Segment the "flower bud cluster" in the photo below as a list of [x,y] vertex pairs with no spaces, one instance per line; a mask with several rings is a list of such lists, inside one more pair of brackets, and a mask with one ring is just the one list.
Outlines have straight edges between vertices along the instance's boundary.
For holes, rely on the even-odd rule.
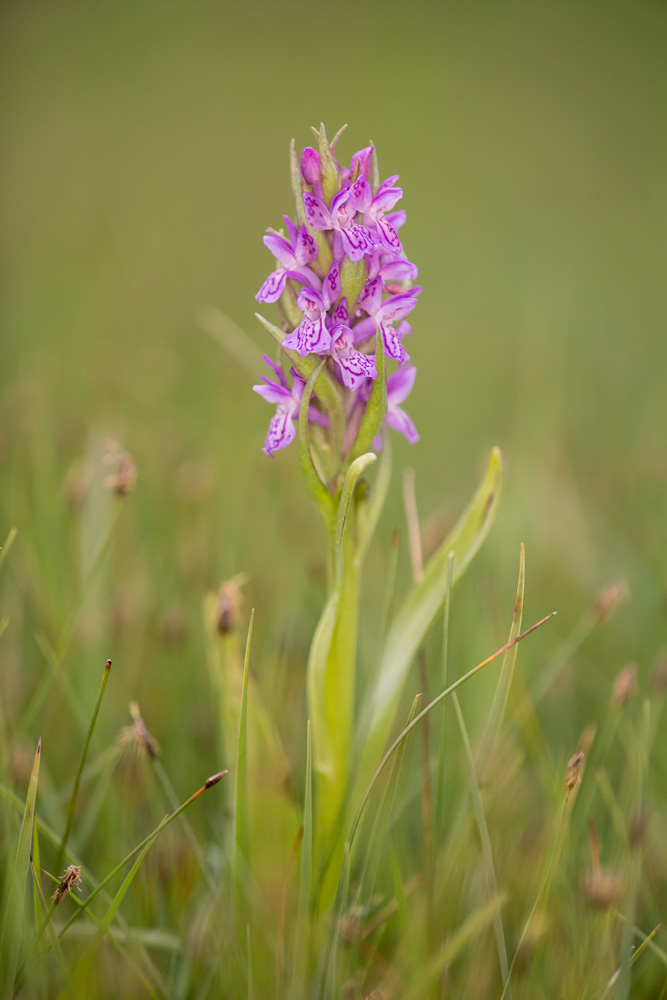
[[[285,234],[268,230],[263,240],[279,266],[270,274],[255,297],[262,303],[278,303],[282,320],[282,350],[293,363],[290,370],[291,384],[281,365],[264,356],[276,378],[262,377],[262,384],[252,388],[277,407],[263,448],[268,455],[292,443],[308,374],[320,361],[345,412],[344,454],[352,449],[379,374],[391,358],[399,367],[383,383],[382,418],[376,431],[376,448],[381,442],[382,423],[394,428],[414,444],[419,436],[410,418],[400,406],[413,387],[416,372],[402,343],[412,329],[406,318],[415,307],[421,288],[413,285],[418,268],[406,259],[398,232],[405,222],[405,212],[394,210],[403,193],[396,174],[380,184],[373,145],[354,153],[348,168],[340,164],[334,155],[340,133],[329,143],[323,126],[317,131],[318,149],[307,147],[298,162],[293,151],[292,184],[296,207],[296,222],[285,215]],[[316,389],[309,402],[308,423],[327,428],[331,418]],[[308,369],[301,359],[312,360]]]

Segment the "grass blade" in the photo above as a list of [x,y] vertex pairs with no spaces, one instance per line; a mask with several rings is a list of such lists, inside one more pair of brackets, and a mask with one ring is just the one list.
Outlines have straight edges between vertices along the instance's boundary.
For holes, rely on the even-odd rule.
[[0,947],[0,997],[12,998],[18,965],[23,928],[26,920],[25,907],[25,885],[29,867],[41,754],[41,737],[34,758],[14,862],[8,874],[8,889],[6,896]]
[[[236,763],[235,787],[234,838],[234,848],[235,856],[240,855],[243,860],[244,866],[248,864],[250,855],[250,828],[247,779],[248,759],[247,726],[247,702],[249,659],[252,637],[254,618],[254,610],[252,608],[247,637],[244,664],[238,735]],[[237,865],[236,877],[239,874]]]
[[60,869],[71,831],[76,803],[80,786],[81,779],[94,729],[104,695],[111,668],[111,660],[107,660],[105,666],[99,690],[74,781],[74,787],[68,804],[65,829],[58,853],[55,868]]
[[[454,692],[453,702],[465,753],[474,811],[481,843],[484,872],[490,900],[498,898],[498,891],[490,839],[479,788],[473,755],[464,719],[460,707],[458,696]],[[506,945],[502,918],[498,907],[493,914],[492,919],[498,954],[503,987],[509,1000],[512,995],[509,986],[509,975]]]
[[[508,650],[503,659],[496,688],[487,720],[482,743],[481,759],[483,764],[492,752],[507,709],[510,689],[514,673],[518,649],[515,644]],[[509,635],[510,640],[520,633],[523,613],[525,584],[525,552],[523,542],[520,547],[520,562],[518,583],[512,623]]]

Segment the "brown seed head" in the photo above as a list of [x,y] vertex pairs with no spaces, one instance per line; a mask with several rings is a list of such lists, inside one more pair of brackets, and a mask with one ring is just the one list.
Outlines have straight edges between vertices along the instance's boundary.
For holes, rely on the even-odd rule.
[[55,906],[75,889],[81,892],[81,866],[71,865],[66,869],[62,878],[51,899]]
[[599,593],[595,601],[591,610],[591,614],[594,620],[599,623],[605,621],[612,616],[618,604],[629,598],[630,592],[628,584],[625,579],[620,579],[605,586]]
[[610,702],[612,707],[619,708],[623,706],[637,690],[637,666],[633,663],[629,663],[623,668],[616,677],[613,683],[612,691]]
[[152,760],[157,758],[160,754],[160,747],[158,743],[148,730],[140,713],[138,703],[133,700],[128,707],[133,720],[133,724],[122,728],[117,738],[120,745],[128,747],[134,750],[137,756],[147,756]]
[[248,578],[246,574],[239,574],[220,586],[214,612],[216,625],[219,632],[224,635],[236,630],[239,624],[240,612],[243,600],[240,588],[246,583]]
[[651,688],[657,693],[661,694],[667,691],[667,649],[663,649],[658,654],[655,660],[651,676]]
[[618,904],[625,890],[626,881],[622,872],[601,868],[597,868],[586,872],[584,879],[584,890],[587,902],[592,906],[602,908],[610,908]]
[[568,762],[564,782],[565,790],[569,795],[575,787],[581,783],[583,764],[585,756],[583,752],[579,751],[572,756]]
[[123,497],[135,487],[136,481],[136,469],[130,455],[126,452],[114,441],[107,441],[106,452],[103,459],[103,464],[111,469],[110,474],[104,479],[104,485],[113,491],[115,497]]

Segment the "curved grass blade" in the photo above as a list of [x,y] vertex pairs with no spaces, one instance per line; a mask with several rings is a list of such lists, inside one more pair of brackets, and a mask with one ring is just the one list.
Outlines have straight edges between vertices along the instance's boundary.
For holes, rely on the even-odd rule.
[[92,902],[123,869],[132,860],[148,845],[152,843],[156,836],[171,823],[187,808],[206,791],[218,783],[228,771],[222,771],[208,778],[204,784],[198,789],[174,811],[170,811],[152,832],[137,845],[98,883],[90,894],[58,932],[58,937],[62,936],[80,915],[86,911]]
[[81,779],[94,729],[104,695],[112,664],[110,658],[106,662],[99,690],[75,777],[72,793],[68,804],[65,829],[58,853],[55,868],[59,871],[64,854],[71,831],[76,803],[80,786]]
[[513,640],[503,646],[460,677],[446,689],[435,697],[403,730],[390,745],[376,769],[365,791],[350,828],[348,843],[352,844],[365,807],[376,783],[389,760],[409,734],[422,720],[428,714],[447,697],[478,672],[507,651],[512,645],[521,641],[552,618],[557,612],[551,612],[527,629]]
[[363,715],[363,742],[361,747],[357,791],[365,787],[385,746],[413,657],[445,598],[448,586],[450,552],[454,553],[452,583],[458,580],[482,544],[492,524],[498,505],[502,482],[502,464],[500,451],[496,448],[492,452],[484,478],[473,499],[452,531],[426,565],[422,580],[413,586],[395,615],[388,632],[375,684],[367,711]]

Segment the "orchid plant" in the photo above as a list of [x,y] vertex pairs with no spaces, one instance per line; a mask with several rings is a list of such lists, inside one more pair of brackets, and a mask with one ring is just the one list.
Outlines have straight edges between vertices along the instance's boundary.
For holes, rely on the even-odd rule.
[[[283,231],[268,230],[263,240],[277,263],[256,294],[259,303],[278,305],[279,321],[257,316],[278,346],[277,360],[263,356],[272,373],[253,389],[276,408],[263,449],[270,456],[298,440],[299,457],[307,488],[321,513],[328,533],[328,594],[312,643],[307,670],[308,705],[312,736],[312,884],[317,886],[315,907],[321,911],[332,901],[352,820],[385,747],[414,654],[445,599],[449,584],[457,579],[479,547],[493,520],[501,486],[501,458],[495,449],[478,492],[449,537],[440,546],[394,616],[377,669],[365,664],[360,668],[372,677],[367,704],[356,705],[358,603],[362,565],[387,493],[391,468],[389,428],[415,444],[420,437],[403,405],[415,384],[416,371],[404,343],[413,330],[408,320],[418,303],[417,267],[406,256],[400,236],[406,213],[395,209],[403,194],[395,174],[381,182],[375,148],[371,144],[353,154],[347,167],[336,156],[342,128],[330,142],[323,125],[315,131],[316,147],[306,147],[299,158],[292,142],[290,164],[295,217],[284,216]],[[373,486],[361,479],[380,456]]]

